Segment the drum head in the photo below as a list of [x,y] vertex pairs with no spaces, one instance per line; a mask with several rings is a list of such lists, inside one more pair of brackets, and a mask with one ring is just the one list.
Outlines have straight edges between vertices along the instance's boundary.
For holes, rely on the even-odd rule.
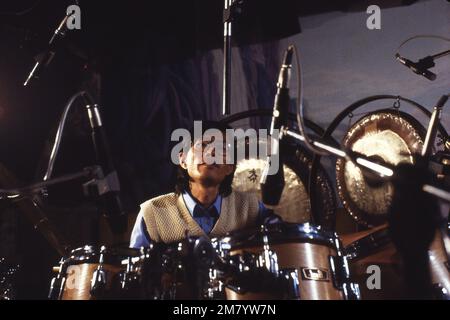
[[[374,160],[382,160],[392,165],[396,165],[402,162],[413,163],[413,155],[421,152],[423,144],[422,136],[426,130],[413,118],[405,113],[386,110],[369,114],[358,121],[349,129],[342,142],[343,147],[363,154]],[[338,194],[346,211],[359,223],[366,226],[373,226],[385,223],[394,192],[392,182],[381,182],[364,174],[353,162],[342,159],[338,159],[336,163],[336,174]]]
[[322,230],[320,226],[315,226],[308,223],[303,224],[285,223],[275,223],[277,224],[263,225],[257,227],[235,231],[222,238],[214,241],[219,241],[222,248],[225,249],[237,249],[258,246],[263,246],[266,238],[269,244],[276,244],[298,242],[318,243],[336,248],[337,242],[337,237],[335,233]]

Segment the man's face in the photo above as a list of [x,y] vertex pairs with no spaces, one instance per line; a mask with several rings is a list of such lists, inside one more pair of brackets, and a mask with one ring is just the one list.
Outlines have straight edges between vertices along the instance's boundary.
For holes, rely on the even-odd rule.
[[187,153],[180,153],[180,164],[182,168],[187,170],[190,177],[193,181],[206,185],[213,186],[219,185],[227,176],[233,173],[234,168],[234,164],[226,164],[226,154],[229,147],[223,140],[223,136],[217,137],[219,136],[204,135],[203,139],[199,139],[194,142]]

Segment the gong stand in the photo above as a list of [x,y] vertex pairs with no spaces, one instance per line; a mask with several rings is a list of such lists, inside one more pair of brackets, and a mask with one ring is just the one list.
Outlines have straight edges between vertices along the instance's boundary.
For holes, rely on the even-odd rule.
[[[381,101],[393,101],[391,112],[399,113],[400,105],[409,107],[420,112],[430,119],[432,113],[423,106],[414,101],[401,96],[389,95],[374,95],[359,100],[351,104],[338,114],[325,130],[321,137],[322,141],[329,141],[333,138],[333,134],[340,124],[347,118],[353,116],[354,112],[360,109],[370,103]],[[321,155],[316,154],[312,163],[309,185],[310,185],[310,189],[317,184],[316,177],[320,163]],[[442,125],[443,124],[439,123],[437,124],[439,136],[444,142],[448,140],[448,133]],[[316,202],[314,198],[317,195],[311,194],[312,214],[316,217],[320,217],[320,210],[314,206]],[[449,144],[449,151],[450,149],[450,142]]]
[[421,155],[424,157],[427,157],[431,155],[433,144],[435,140],[437,132],[439,121],[441,116],[442,110],[445,104],[449,100],[449,95],[443,95],[440,99],[435,107],[434,107],[432,115],[431,115],[424,144]]

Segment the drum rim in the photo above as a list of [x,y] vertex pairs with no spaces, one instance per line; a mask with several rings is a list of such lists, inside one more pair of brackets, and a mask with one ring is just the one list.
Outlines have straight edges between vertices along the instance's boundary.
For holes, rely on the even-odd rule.
[[355,260],[364,258],[374,253],[389,244],[391,240],[388,227],[386,227],[375,231],[359,239],[354,241],[346,246],[345,245],[344,251],[346,256],[348,260]]
[[[71,251],[69,257],[65,261],[66,264],[73,264],[94,263],[98,263],[98,261],[89,261],[92,259],[96,258],[100,256],[100,247],[93,245],[87,245],[80,247],[76,248]],[[115,261],[120,261],[127,257],[138,257],[140,254],[140,250],[133,248],[108,247],[104,250],[105,264],[112,260]]]
[[294,243],[303,243],[308,242],[321,244],[333,247],[335,249],[340,249],[340,242],[339,238],[335,232],[324,230],[319,226],[308,223],[291,223],[283,222],[274,224],[262,225],[251,228],[232,231],[223,237],[214,237],[211,241],[223,246],[229,247],[229,249],[233,250],[263,245],[263,240],[264,232],[267,232],[269,244]]

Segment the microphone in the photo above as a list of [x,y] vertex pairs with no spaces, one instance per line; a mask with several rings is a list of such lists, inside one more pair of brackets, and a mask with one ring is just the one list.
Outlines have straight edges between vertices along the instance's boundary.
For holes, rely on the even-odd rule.
[[120,195],[120,184],[117,173],[115,169],[109,145],[103,125],[98,106],[98,104],[86,104],[91,130],[92,130],[91,134],[96,156],[96,158],[104,173],[104,179],[99,187],[100,202],[103,213],[108,222],[113,233],[118,234],[124,233],[128,226],[126,213],[123,207]]
[[433,58],[429,57],[419,60],[419,62],[415,63],[401,56],[397,53],[395,56],[398,61],[410,69],[415,73],[419,75],[421,75],[428,79],[428,80],[433,81],[436,79],[436,74],[435,74],[428,70],[430,68],[434,66]]
[[50,40],[48,44],[49,49],[46,51],[40,54],[35,58],[36,62],[23,85],[26,86],[28,85],[32,78],[39,78],[39,74],[43,67],[47,67],[51,62],[56,53],[56,51],[58,44],[58,39],[64,38],[67,27],[67,21],[70,15],[66,15],[61,22],[55,31]]
[[[267,157],[267,162],[262,174],[260,182],[261,187],[262,201],[264,205],[271,206],[275,206],[279,203],[285,183],[282,156],[279,147],[279,139],[272,139],[271,150],[272,155]],[[289,46],[285,52],[283,62],[280,71],[277,84],[277,92],[275,97],[270,132],[271,137],[275,135],[275,130],[280,130],[282,126],[286,124],[290,99],[289,94],[289,85],[291,74],[293,51],[294,50],[293,46]],[[268,175],[271,164],[272,157],[277,157],[279,160],[279,167],[277,173]]]

